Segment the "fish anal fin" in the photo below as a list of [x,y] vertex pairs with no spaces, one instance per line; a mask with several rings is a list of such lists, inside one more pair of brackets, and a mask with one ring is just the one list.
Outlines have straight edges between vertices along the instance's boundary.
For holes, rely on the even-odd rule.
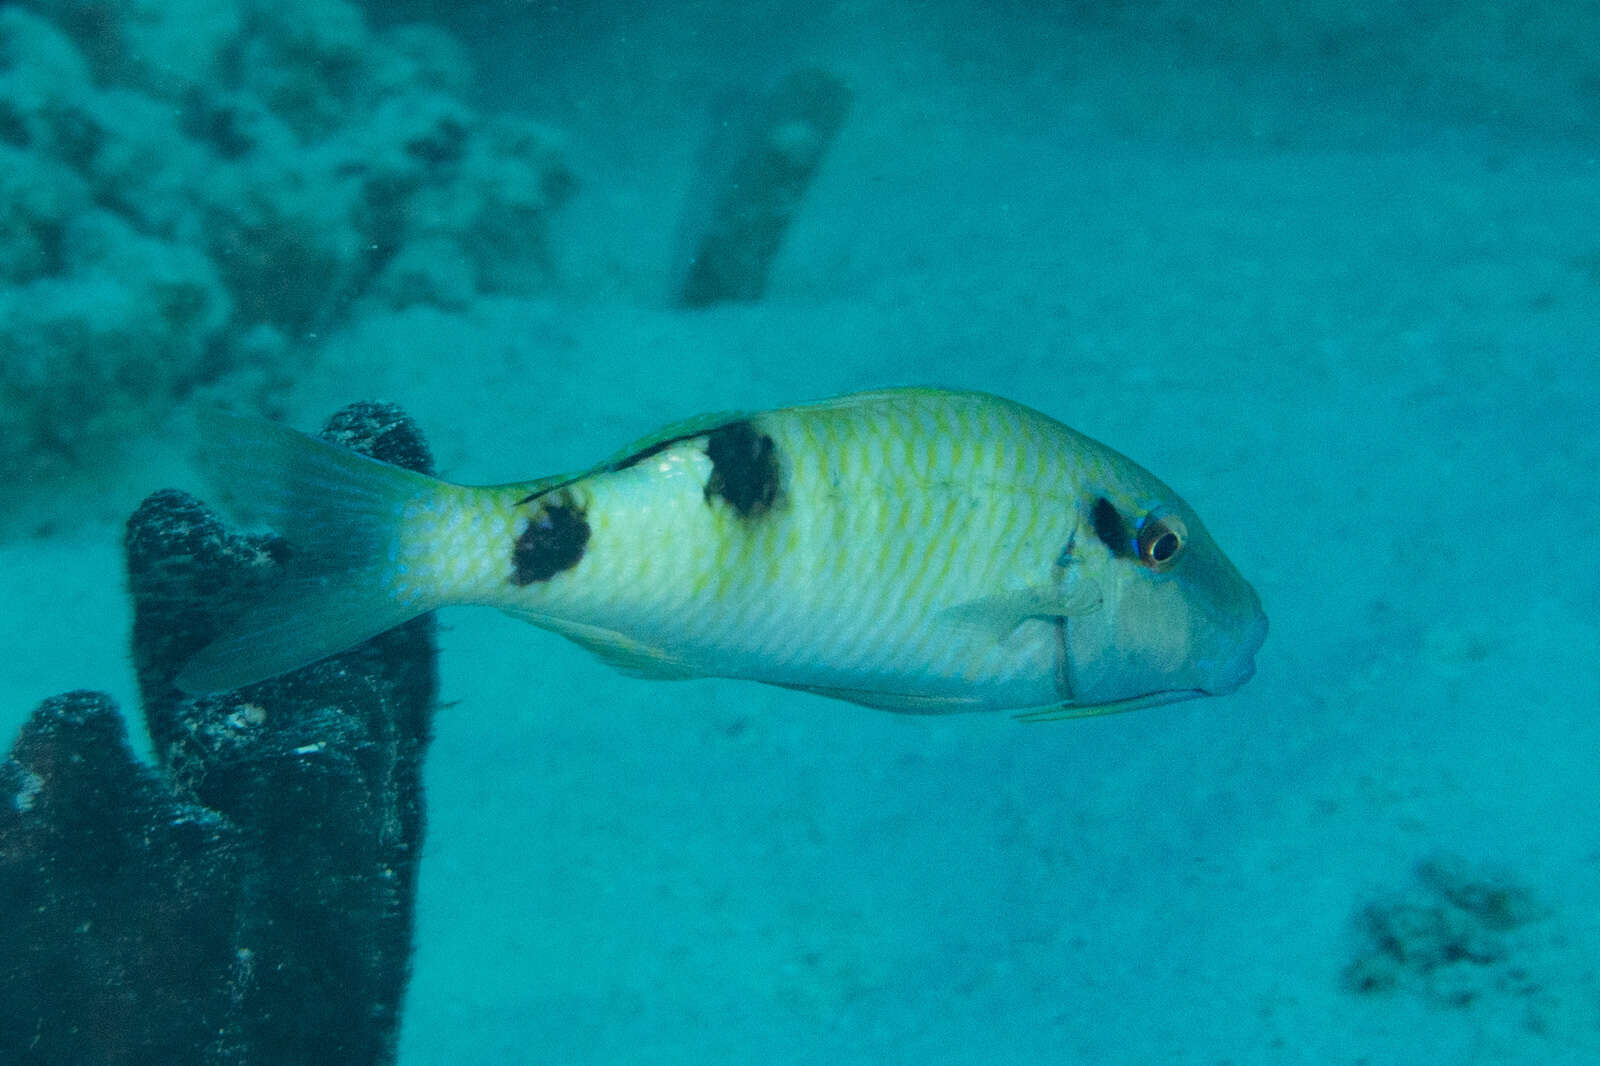
[[530,612],[510,610],[506,613],[564,637],[583,648],[614,669],[631,677],[655,680],[687,680],[706,676],[704,672],[665,650],[623,635],[611,629]]

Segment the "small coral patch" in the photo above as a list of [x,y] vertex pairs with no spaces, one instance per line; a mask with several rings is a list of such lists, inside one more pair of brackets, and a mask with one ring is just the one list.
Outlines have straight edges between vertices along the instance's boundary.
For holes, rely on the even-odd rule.
[[1560,934],[1550,932],[1549,912],[1528,889],[1502,872],[1476,868],[1457,856],[1438,856],[1419,863],[1410,889],[1366,904],[1355,913],[1355,928],[1358,946],[1342,974],[1344,989],[1361,997],[1410,992],[1438,1007],[1455,1010],[1479,1007],[1493,1011],[1511,1010],[1516,1024],[1529,1033],[1542,1033],[1561,1026],[1576,1000],[1561,991]]

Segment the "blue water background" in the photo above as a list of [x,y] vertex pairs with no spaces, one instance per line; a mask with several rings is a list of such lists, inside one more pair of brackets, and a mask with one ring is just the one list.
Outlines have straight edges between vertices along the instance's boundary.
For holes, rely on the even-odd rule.
[[[580,187],[552,231],[560,284],[548,296],[371,316],[338,329],[285,406],[302,426],[352,398],[393,398],[417,415],[452,479],[497,482],[581,467],[660,424],[704,410],[758,408],[885,384],[932,383],[981,388],[1019,399],[1127,452],[1183,493],[1262,596],[1273,627],[1254,681],[1236,695],[1106,719],[1028,727],[1003,717],[907,718],[735,682],[649,683],[622,678],[560,640],[488,612],[451,611],[443,634],[444,699],[429,767],[430,823],[402,1066],[464,1063],[1548,1064],[1600,1062],[1600,569],[1593,560],[1600,521],[1600,71],[1597,4],[1254,4],[796,3],[392,5],[376,21],[431,18],[461,38],[478,73],[477,104],[529,114],[559,131]],[[827,68],[851,86],[855,105],[755,304],[684,313],[666,300],[684,214],[698,197],[713,116],[803,64]],[[1417,890],[1416,864],[1443,853],[1532,893],[1540,916],[1504,936],[1506,958],[1359,995],[1347,981],[1366,905]],[[110,528],[5,551],[31,572],[80,569],[83,579],[16,581],[17,714],[58,676],[30,665],[72,636],[74,678],[129,694]]]

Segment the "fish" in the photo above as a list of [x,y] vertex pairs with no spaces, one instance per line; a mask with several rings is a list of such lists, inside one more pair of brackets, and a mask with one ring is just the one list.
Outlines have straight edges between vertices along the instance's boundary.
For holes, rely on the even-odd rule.
[[506,485],[466,486],[389,465],[269,421],[214,413],[212,478],[286,538],[291,553],[281,582],[183,667],[176,684],[195,695],[238,688],[324,659],[430,610],[465,605],[492,606],[570,640],[633,677],[668,680],[714,677],[754,681],[893,711],[926,714],[999,710],[1038,720],[1109,713],[1235,691],[1250,678],[1268,627],[1259,598],[1181,497],[1126,456],[1021,403],[982,392],[900,386],[759,412],[708,414],[671,425],[583,471]]

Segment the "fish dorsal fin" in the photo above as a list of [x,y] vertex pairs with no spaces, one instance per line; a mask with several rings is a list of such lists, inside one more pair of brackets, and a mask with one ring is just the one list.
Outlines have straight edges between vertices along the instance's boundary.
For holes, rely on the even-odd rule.
[[623,635],[607,628],[556,618],[533,612],[507,610],[508,614],[560,635],[587,650],[609,666],[629,676],[657,680],[681,680],[705,677],[705,673],[667,651]]
[[1031,618],[1045,619],[1080,616],[1099,610],[1102,605],[1102,595],[1096,582],[1080,575],[1062,585],[1042,585],[1005,591],[967,601],[945,609],[940,614],[941,620],[962,628],[986,631],[1001,639],[1013,632],[1024,621]]
[[[542,492],[598,472],[622,469],[675,443],[709,434],[722,427],[756,417],[754,412],[733,410],[700,414],[672,423],[628,444],[603,461],[582,472],[544,480],[538,488]],[[933,387],[894,387],[847,394],[797,405],[780,411],[814,411],[849,410],[889,403],[903,403],[919,400],[967,400],[993,402],[996,398],[983,393]]]
[[725,411],[699,415],[673,423],[627,445],[596,466],[591,472],[621,469],[672,444],[707,434],[725,425],[751,417],[747,412]]
[[723,426],[749,416],[738,412],[720,412],[698,416],[675,423],[631,443],[601,462],[582,470],[544,477],[534,481],[514,483],[499,487],[517,491],[525,502],[594,475],[623,469],[678,442],[705,435]]
[[888,404],[901,404],[930,401],[943,403],[965,401],[992,402],[998,398],[982,392],[933,386],[892,386],[878,389],[850,393],[799,404],[787,410],[819,411],[850,410]]
[[[672,444],[708,434],[727,425],[756,417],[757,412],[732,410],[700,414],[669,424],[627,445],[610,457],[579,476],[600,471],[621,469]],[[995,399],[980,393],[931,387],[891,387],[882,389],[852,393],[805,403],[771,412],[850,410],[893,402],[903,403],[918,399],[948,400],[952,398]]]

